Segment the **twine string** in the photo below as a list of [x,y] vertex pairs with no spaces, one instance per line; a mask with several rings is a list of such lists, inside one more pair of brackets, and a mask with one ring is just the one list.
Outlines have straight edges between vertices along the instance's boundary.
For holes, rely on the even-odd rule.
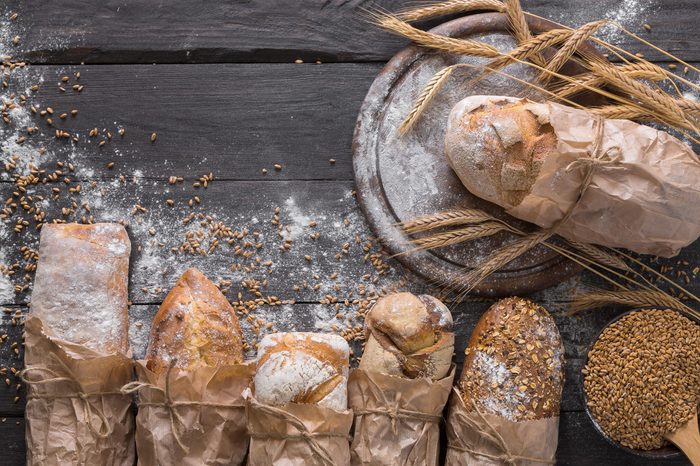
[[149,406],[161,407],[167,410],[170,422],[171,432],[177,444],[185,453],[189,453],[189,449],[182,439],[189,428],[183,416],[179,413],[178,408],[195,406],[200,407],[210,407],[222,409],[240,408],[244,408],[244,404],[228,403],[222,403],[202,401],[173,401],[171,394],[171,373],[178,360],[172,360],[166,373],[164,389],[154,384],[147,382],[137,381],[131,382],[123,386],[121,390],[121,394],[132,394],[140,391],[146,389],[152,390],[161,394],[163,401],[139,401],[138,407]]
[[[101,391],[87,393],[76,375],[60,357],[51,351],[48,357],[61,368],[61,373],[45,365],[36,364],[27,366],[19,374],[21,380],[30,387],[34,387],[64,383],[68,383],[74,386],[73,393],[61,394],[53,394],[49,393],[43,394],[37,393],[31,390],[28,399],[43,399],[47,400],[66,399],[74,399],[79,400],[87,419],[87,425],[92,434],[99,438],[107,438],[112,432],[112,427],[102,408],[92,403],[91,398],[95,397],[100,398],[107,396],[123,396],[122,391]],[[77,419],[79,414],[74,404],[73,409]],[[95,426],[94,417],[99,419],[99,424]],[[39,378],[32,378],[30,374],[34,374]]]
[[[464,412],[460,411],[453,412],[458,419],[458,422],[472,429],[489,441],[494,448],[501,453],[490,453],[476,449],[475,447],[468,445],[455,431],[455,439],[459,443],[449,442],[447,448],[458,451],[467,453],[489,459],[503,462],[508,465],[515,466],[522,462],[529,462],[547,464],[555,464],[555,461],[551,459],[544,459],[514,454],[509,448],[507,443],[503,437],[493,425],[489,422],[472,399],[472,408],[474,413],[478,416],[478,421],[470,417]],[[454,388],[454,395],[458,396],[462,400],[460,393]]]
[[334,466],[335,462],[331,454],[318,442],[317,438],[331,438],[335,437],[350,440],[349,436],[341,433],[325,432],[310,432],[304,423],[296,416],[282,409],[273,406],[260,404],[250,399],[246,405],[247,417],[250,420],[249,410],[253,408],[257,411],[269,416],[279,419],[292,426],[298,432],[293,434],[286,433],[256,432],[250,427],[250,421],[248,429],[252,439],[274,439],[278,440],[297,439],[303,440],[317,457],[325,464],[329,466]]

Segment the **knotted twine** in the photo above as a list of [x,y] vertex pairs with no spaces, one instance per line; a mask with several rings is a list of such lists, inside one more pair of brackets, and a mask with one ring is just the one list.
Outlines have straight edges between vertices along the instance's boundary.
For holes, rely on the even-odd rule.
[[138,392],[143,389],[149,389],[161,394],[164,401],[140,401],[136,406],[155,406],[164,408],[168,413],[172,434],[177,444],[186,454],[190,451],[181,438],[191,429],[178,411],[178,407],[188,407],[192,406],[220,408],[226,409],[235,408],[245,408],[242,404],[221,403],[201,401],[173,401],[171,394],[171,373],[178,359],[171,360],[171,362],[166,373],[164,389],[154,384],[148,382],[136,381],[128,383],[121,388],[121,393],[127,395]]
[[249,396],[246,405],[246,419],[250,419],[250,410],[254,409],[264,414],[281,420],[295,429],[297,433],[288,434],[264,432],[255,432],[250,423],[248,425],[248,430],[252,439],[263,439],[283,440],[292,439],[303,440],[317,457],[325,464],[329,466],[334,466],[335,462],[331,454],[315,439],[321,437],[328,437],[345,438],[348,442],[352,439],[346,434],[327,432],[310,432],[302,420],[293,414],[280,408],[259,403]]
[[396,436],[397,432],[397,423],[398,419],[415,420],[425,423],[438,424],[441,420],[443,416],[430,414],[412,410],[408,410],[400,407],[401,397],[401,393],[398,391],[393,401],[389,401],[384,392],[370,376],[366,378],[376,388],[375,392],[381,396],[383,406],[374,408],[354,409],[354,414],[358,416],[374,414],[386,416],[390,418],[393,432]]
[[[94,397],[100,398],[107,396],[125,396],[121,391],[110,391],[86,392],[75,374],[62,359],[51,351],[47,356],[61,368],[61,373],[45,365],[38,364],[26,366],[19,374],[21,380],[30,387],[29,399],[45,399],[49,400],[64,399],[77,399],[81,403],[87,419],[86,424],[93,435],[103,439],[108,437],[112,432],[112,426],[101,408],[93,404],[90,399]],[[74,393],[62,394],[40,394],[30,390],[32,386],[40,386],[61,383],[69,383],[75,387]],[[96,428],[93,419],[95,417],[99,418],[100,423]],[[77,419],[79,416],[74,404],[73,409]],[[40,378],[32,378],[30,374],[35,374]]]
[[[555,464],[554,459],[545,459],[530,457],[522,455],[516,455],[511,452],[505,440],[494,426],[488,421],[484,415],[478,408],[475,401],[472,399],[472,407],[473,411],[478,416],[479,421],[472,419],[463,412],[459,410],[449,413],[458,419],[458,422],[471,428],[491,443],[501,454],[493,454],[480,451],[469,445],[455,434],[456,440],[460,443],[455,446],[454,442],[448,442],[447,448],[461,452],[467,453],[489,459],[503,462],[507,465],[516,466],[521,462],[529,462],[547,464]],[[453,396],[457,396],[463,403],[463,399],[456,387],[453,387]]]

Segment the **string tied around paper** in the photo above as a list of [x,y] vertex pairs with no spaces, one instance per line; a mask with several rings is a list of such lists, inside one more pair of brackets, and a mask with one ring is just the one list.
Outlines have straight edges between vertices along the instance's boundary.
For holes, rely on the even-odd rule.
[[[472,410],[477,416],[478,420],[468,416],[465,412],[457,411],[450,414],[456,417],[458,423],[467,426],[479,434],[491,444],[498,453],[490,453],[477,449],[455,434],[455,438],[449,442],[447,448],[453,450],[492,460],[501,461],[510,466],[517,466],[524,462],[528,462],[546,464],[555,464],[554,459],[546,459],[514,454],[509,448],[507,443],[503,437],[478,408],[475,402],[472,399]],[[453,387],[453,396],[458,396],[460,400],[463,400],[458,390]]]
[[352,439],[346,434],[330,432],[310,432],[302,420],[293,414],[282,409],[273,406],[261,404],[256,402],[252,399],[248,399],[246,406],[247,419],[250,419],[249,411],[253,409],[266,415],[279,419],[292,426],[297,432],[292,434],[286,433],[256,432],[253,430],[249,421],[248,430],[252,439],[274,439],[278,440],[299,439],[305,442],[312,451],[312,453],[320,459],[323,464],[330,466],[334,466],[335,462],[332,455],[318,442],[317,438],[345,438],[348,442]]
[[169,416],[171,432],[177,444],[185,453],[189,453],[189,448],[184,442],[182,438],[190,427],[181,414],[178,409],[182,407],[210,407],[222,409],[243,409],[245,406],[241,403],[226,403],[191,400],[173,401],[171,393],[171,374],[178,360],[174,359],[170,363],[165,376],[165,389],[159,386],[148,382],[138,381],[131,382],[125,385],[121,389],[121,393],[126,394],[133,394],[145,389],[151,390],[158,393],[163,397],[163,401],[139,401],[138,407],[160,407],[166,409]]
[[[91,433],[97,438],[107,438],[112,432],[112,427],[103,410],[99,405],[93,403],[93,399],[98,399],[109,396],[116,396],[123,397],[121,390],[86,392],[77,376],[57,354],[50,352],[48,356],[49,360],[59,367],[58,371],[46,365],[38,364],[26,366],[19,374],[20,379],[30,387],[28,399],[36,399],[53,400],[62,399],[74,399],[79,400],[85,414],[86,423]],[[65,383],[73,386],[72,392],[63,394],[43,393],[37,393],[32,387],[55,385]],[[75,405],[72,406],[77,418],[79,414]],[[95,425],[95,418],[99,419],[99,425]]]
[[397,424],[399,419],[411,420],[415,420],[426,423],[438,424],[442,419],[441,414],[431,414],[413,410],[409,410],[401,407],[401,393],[397,392],[395,397],[392,401],[388,400],[384,392],[370,376],[365,379],[369,380],[375,388],[374,392],[380,400],[380,403],[384,406],[379,406],[372,408],[353,409],[355,416],[370,415],[382,415],[390,418],[393,434],[397,434]]

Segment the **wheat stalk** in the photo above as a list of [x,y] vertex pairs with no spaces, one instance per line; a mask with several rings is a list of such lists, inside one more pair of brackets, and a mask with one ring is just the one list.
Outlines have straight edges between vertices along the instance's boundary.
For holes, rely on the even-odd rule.
[[653,306],[668,307],[673,309],[689,311],[694,314],[699,314],[677,299],[665,293],[657,291],[614,291],[598,290],[592,292],[576,294],[568,303],[569,311],[572,314],[587,310],[595,309],[609,305],[623,305],[633,307],[646,307]]
[[439,50],[458,55],[463,54],[491,58],[499,56],[500,52],[492,46],[481,42],[467,39],[460,39],[452,38],[432,33],[418,29],[393,15],[382,13],[374,13],[374,21],[381,27],[389,31],[405,37],[422,46]]
[[444,233],[437,234],[426,237],[413,240],[413,243],[420,249],[424,249],[428,250],[461,243],[493,235],[508,229],[505,225],[499,222],[486,222],[475,225],[472,225]]
[[457,225],[483,223],[483,222],[495,220],[493,217],[477,209],[461,209],[459,210],[447,211],[436,214],[420,217],[401,223],[400,226],[406,234],[413,234],[438,228]]
[[[602,26],[608,22],[605,20],[599,20],[585,24],[577,30],[573,32],[569,39],[565,42],[550,61],[546,68],[551,71],[558,71],[565,65],[581,46],[582,44]],[[551,77],[551,74],[544,74],[539,77],[543,87]]]
[[501,12],[505,11],[505,5],[499,0],[449,0],[442,2],[406,10],[400,11],[395,15],[400,19],[409,22],[419,21],[446,15],[469,12],[477,10],[489,10]]
[[457,65],[453,65],[444,68],[435,74],[430,80],[414,103],[411,110],[399,127],[399,134],[404,135],[414,126],[420,116],[429,105],[437,94],[444,83],[449,77]]

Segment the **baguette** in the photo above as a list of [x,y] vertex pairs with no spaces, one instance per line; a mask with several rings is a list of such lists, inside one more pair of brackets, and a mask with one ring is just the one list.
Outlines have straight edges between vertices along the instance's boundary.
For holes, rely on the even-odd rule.
[[366,316],[365,321],[367,342],[359,365],[360,369],[409,378],[426,378],[438,380],[446,376],[450,369],[454,347],[454,335],[452,331],[452,317],[446,306],[434,297],[426,295],[417,296],[406,292],[389,295],[379,299]]
[[216,367],[243,363],[244,358],[243,345],[244,338],[234,310],[220,290],[197,269],[191,268],[186,270],[166,297],[153,320],[146,357],[148,368],[158,375],[167,370],[171,364],[176,368],[189,370],[203,366]]

